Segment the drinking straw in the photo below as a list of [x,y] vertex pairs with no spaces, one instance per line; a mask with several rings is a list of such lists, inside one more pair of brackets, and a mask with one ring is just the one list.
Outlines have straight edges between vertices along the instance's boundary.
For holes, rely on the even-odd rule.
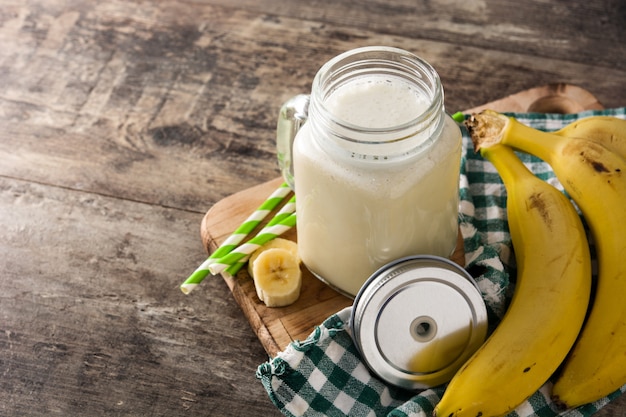
[[462,123],[465,119],[465,116],[463,112],[456,112],[451,116],[453,120],[454,120],[458,123]]
[[[273,226],[279,223],[291,215],[295,210],[295,194],[276,214],[267,224],[265,228]],[[246,256],[224,270],[222,273],[230,277],[234,276],[245,264],[249,260],[250,255]],[[264,229],[258,233],[263,233]]]
[[282,234],[291,228],[296,225],[296,213],[292,213],[287,217],[271,226],[266,226],[259,234],[242,245],[234,249],[228,254],[210,264],[209,269],[212,274],[218,274],[247,256],[251,255],[254,251],[264,244]]
[[201,283],[210,272],[209,265],[228,254],[240,244],[248,234],[252,232],[266,216],[280,204],[291,190],[287,183],[283,183],[218,247],[184,282],[180,287],[181,291],[185,294],[189,294],[197,285]]

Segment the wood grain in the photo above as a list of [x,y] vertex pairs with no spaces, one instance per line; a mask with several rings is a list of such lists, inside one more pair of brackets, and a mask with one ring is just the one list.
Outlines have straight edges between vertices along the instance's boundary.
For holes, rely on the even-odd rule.
[[[588,77],[596,71],[597,61],[576,59],[565,66],[560,58],[551,58],[550,50],[559,48],[549,43],[541,57],[511,51],[512,44],[486,50],[481,44],[503,33],[468,17],[466,29],[489,38],[471,44],[462,30],[447,42],[439,36],[416,38],[414,28],[405,37],[375,29],[385,21],[395,23],[406,7],[408,13],[399,21],[423,21],[442,12],[439,6],[420,17],[414,6],[390,7],[390,16],[377,23],[368,20],[369,14],[386,6],[373,2],[368,10],[346,12],[345,24],[330,24],[341,16],[343,5],[335,6],[324,22],[315,7],[303,6],[303,17],[291,7],[276,9],[277,2],[259,15],[259,7],[245,3],[237,7],[202,2],[184,7],[173,1],[149,2],[78,2],[76,11],[54,4],[47,6],[8,1],[0,38],[5,40],[0,51],[0,61],[6,63],[0,83],[4,133],[15,141],[0,141],[0,174],[143,202],[203,212],[209,206],[232,193],[275,177],[278,173],[274,158],[274,131],[278,107],[288,96],[308,91],[313,77],[320,65],[330,57],[353,47],[368,44],[389,44],[414,51],[433,64],[442,77],[446,94],[446,106],[450,112],[475,106],[542,84],[564,80],[592,91],[605,106],[619,105],[619,81],[626,78],[622,60],[614,59],[611,66],[602,67],[602,77]],[[469,13],[463,2],[458,1],[448,6]],[[27,23],[34,19],[40,22],[36,31]],[[599,50],[607,46],[599,40],[592,45]],[[452,32],[457,25],[451,24],[446,30]],[[605,59],[621,55],[608,54]],[[164,182],[160,178],[176,178]]]
[[[245,267],[234,277],[222,275],[268,354],[272,357],[285,349],[290,342],[304,339],[312,333],[313,329],[329,316],[352,304],[352,300],[338,293],[314,277],[307,269],[303,268],[303,285],[300,297],[294,304],[281,308],[268,308],[257,297],[253,282]],[[466,109],[467,113],[476,112],[486,108],[499,111],[523,112],[541,109],[555,113],[568,113],[590,109],[601,109],[602,107],[591,93],[579,87],[565,84],[552,84],[523,91],[472,109]],[[212,253],[282,182],[281,178],[275,179],[239,192],[222,200],[213,206],[204,216],[201,227],[201,239],[208,253]],[[461,265],[465,265],[462,237],[459,232],[457,247],[451,259]],[[297,242],[296,231],[292,229],[283,237]],[[262,224],[269,221],[270,215]]]
[[[262,354],[249,354],[247,346],[258,343],[246,324],[240,322],[241,312],[229,297],[193,298],[185,296],[176,288],[189,267],[203,252],[197,243],[197,229],[202,217],[198,214],[0,177],[0,254],[1,285],[0,300],[0,415],[178,415],[184,412],[204,416],[218,393],[222,404],[229,402],[233,415],[259,414],[267,412],[267,406],[250,403],[241,404],[239,399],[256,392],[261,399],[264,391],[253,378],[240,382],[242,368],[252,371],[266,357]],[[206,291],[219,293],[219,281],[206,282]],[[214,356],[222,357],[220,361],[209,361]],[[219,326],[211,325],[219,316]]]
[[[565,82],[591,91],[606,108],[626,105],[625,4],[620,0],[528,0],[519,2],[448,0],[436,1],[386,0],[293,2],[276,0],[3,0],[0,7],[0,370],[0,416],[203,416],[280,415],[255,376],[256,367],[268,357],[224,279],[208,279],[190,295],[184,296],[177,287],[206,255],[197,229],[209,207],[236,192],[277,178],[274,135],[278,107],[290,96],[309,91],[312,78],[321,64],[336,54],[361,45],[386,44],[413,51],[433,64],[443,78],[448,112],[474,107],[540,85]],[[598,415],[625,417],[626,399],[619,398]],[[279,326],[299,325],[302,315],[288,316]],[[319,306],[333,298],[322,290]],[[311,305],[310,316],[322,314]]]

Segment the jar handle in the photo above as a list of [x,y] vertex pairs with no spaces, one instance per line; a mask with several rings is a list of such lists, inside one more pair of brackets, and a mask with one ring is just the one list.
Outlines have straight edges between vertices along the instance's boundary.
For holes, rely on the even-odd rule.
[[310,96],[302,94],[293,97],[284,103],[280,110],[277,125],[277,136],[276,140],[278,164],[282,175],[285,181],[293,191],[294,189],[294,178],[292,156],[293,141],[298,131],[306,121],[308,117],[308,111]]

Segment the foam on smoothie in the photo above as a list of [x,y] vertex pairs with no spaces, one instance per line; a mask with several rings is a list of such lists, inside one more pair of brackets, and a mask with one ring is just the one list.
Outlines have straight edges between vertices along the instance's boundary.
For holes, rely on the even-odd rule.
[[334,116],[350,124],[366,128],[388,128],[402,125],[413,120],[425,111],[428,105],[423,95],[406,83],[398,79],[391,80],[384,77],[369,77],[365,79],[351,81],[337,88],[325,101],[325,105]]

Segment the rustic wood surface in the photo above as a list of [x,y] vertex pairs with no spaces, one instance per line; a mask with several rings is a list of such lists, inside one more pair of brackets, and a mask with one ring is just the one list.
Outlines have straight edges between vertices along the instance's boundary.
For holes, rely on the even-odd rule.
[[[474,107],[532,87],[557,82],[574,84],[592,92],[605,107],[626,106],[626,4],[621,0],[581,1],[533,0],[427,1],[387,0],[341,1],[213,0],[175,1],[0,0],[0,287],[0,416],[100,415],[165,416],[203,416],[280,415],[255,377],[256,367],[268,357],[223,279],[208,279],[190,295],[184,296],[177,287],[206,256],[198,229],[205,213],[213,204],[234,193],[277,177],[274,143],[275,118],[280,104],[292,95],[308,91],[315,72],[328,58],[354,47],[377,44],[396,46],[415,52],[437,68],[446,90],[446,105],[449,111]],[[600,411],[599,416],[626,416],[624,396]]]

